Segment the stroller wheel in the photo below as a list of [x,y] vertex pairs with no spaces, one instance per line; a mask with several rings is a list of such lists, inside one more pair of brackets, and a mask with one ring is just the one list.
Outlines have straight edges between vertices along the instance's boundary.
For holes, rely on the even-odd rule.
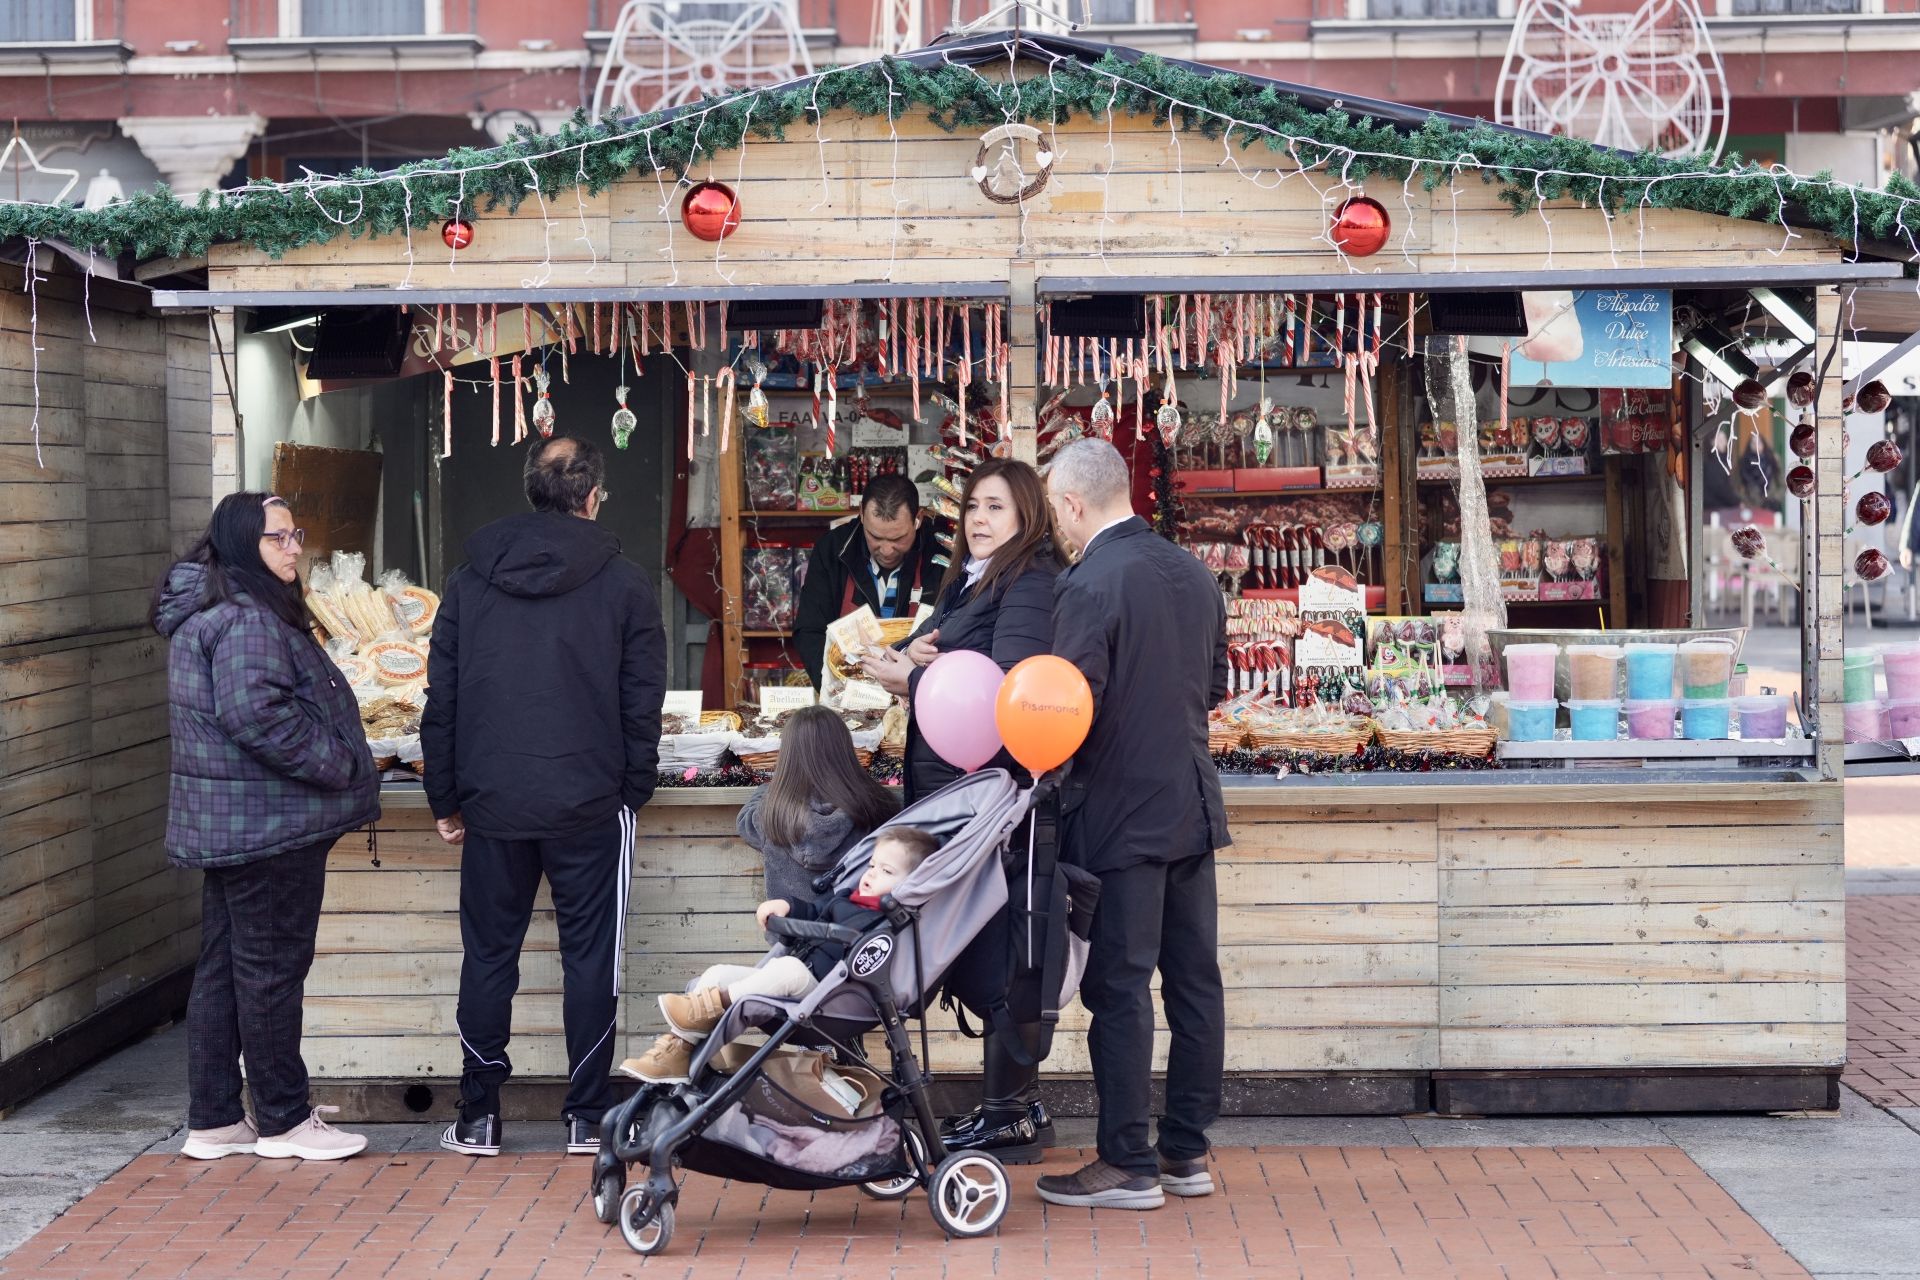
[[992,1156],[983,1152],[964,1151],[950,1155],[937,1169],[931,1182],[929,1198],[930,1209],[937,1224],[949,1237],[971,1237],[987,1234],[998,1226],[1009,1205],[1010,1185],[1004,1167]]
[[626,1181],[626,1167],[616,1160],[602,1166],[597,1158],[592,1183],[592,1192],[595,1215],[600,1222],[610,1224],[616,1220]]
[[619,1204],[619,1224],[624,1239],[634,1251],[646,1257],[663,1252],[671,1242],[674,1224],[674,1210],[671,1202],[662,1202],[650,1208],[645,1183],[627,1189]]
[[[880,1179],[860,1184],[861,1191],[873,1199],[884,1201],[904,1199],[920,1184],[920,1177],[914,1172],[896,1178]],[[916,1130],[907,1127],[904,1138],[909,1167],[916,1171],[925,1167],[927,1154],[924,1143]]]

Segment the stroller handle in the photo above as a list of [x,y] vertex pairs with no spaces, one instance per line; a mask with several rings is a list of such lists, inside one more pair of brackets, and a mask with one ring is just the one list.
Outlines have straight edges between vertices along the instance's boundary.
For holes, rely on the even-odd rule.
[[769,936],[830,941],[850,946],[863,936],[863,932],[853,927],[812,920],[796,920],[783,916],[770,916],[765,924]]

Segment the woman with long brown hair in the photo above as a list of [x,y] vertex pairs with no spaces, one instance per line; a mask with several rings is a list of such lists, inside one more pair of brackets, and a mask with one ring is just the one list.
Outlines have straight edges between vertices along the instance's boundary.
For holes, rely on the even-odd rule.
[[[994,459],[976,468],[963,488],[953,558],[941,587],[935,615],[906,643],[905,654],[891,651],[865,662],[866,671],[892,692],[912,694],[925,667],[941,654],[966,648],[987,654],[1005,671],[1029,657],[1052,651],[1054,581],[1061,569],[1054,555],[1051,514],[1039,473],[1021,461]],[[1034,910],[1026,897],[1029,830],[1022,826],[1009,841],[1017,862],[1009,868],[1010,909],[997,915],[949,970],[945,990],[989,1023],[983,1046],[982,1106],[942,1126],[946,1146],[991,1151],[1005,1163],[1032,1163],[1042,1158],[1054,1129],[1038,1094],[1038,1058],[1044,1055],[1047,1028],[1038,1020],[1039,974],[1032,957],[1016,957],[1014,913]],[[905,774],[909,801],[929,794],[959,777],[961,771],[935,755],[910,723]],[[1036,847],[1035,869],[1042,878],[1051,875],[1051,844]],[[1028,774],[1003,750],[991,763],[1024,780]]]
[[737,827],[740,837],[762,853],[764,864],[767,899],[812,900],[812,878],[834,866],[845,851],[895,814],[900,806],[893,793],[869,776],[859,762],[848,730],[837,714],[826,708],[815,706],[796,711],[782,727],[780,752],[773,777],[751,795],[738,814]]

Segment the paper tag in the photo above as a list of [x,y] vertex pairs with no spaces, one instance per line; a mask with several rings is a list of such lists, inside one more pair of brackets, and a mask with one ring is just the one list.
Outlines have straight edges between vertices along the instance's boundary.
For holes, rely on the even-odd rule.
[[917,631],[933,618],[935,610],[931,604],[923,602],[916,609],[913,619],[913,630]]
[[670,690],[665,693],[662,710],[664,715],[679,716],[691,721],[697,721],[703,711],[703,693],[699,690]]
[[1299,608],[1303,614],[1309,611],[1354,611],[1365,612],[1365,587],[1357,582],[1353,574],[1342,566],[1329,564],[1312,569],[1299,590]]
[[772,716],[815,704],[815,691],[810,687],[796,687],[767,685],[759,689],[759,702],[763,716]]
[[842,684],[836,693],[832,705],[844,711],[884,711],[892,704],[892,696],[881,685],[868,680],[848,680]]

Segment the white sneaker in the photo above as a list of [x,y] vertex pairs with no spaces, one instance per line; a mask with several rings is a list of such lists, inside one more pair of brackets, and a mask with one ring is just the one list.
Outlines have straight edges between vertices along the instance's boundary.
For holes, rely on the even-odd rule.
[[331,1160],[347,1158],[360,1152],[367,1146],[367,1139],[362,1135],[351,1134],[333,1127],[322,1118],[323,1113],[337,1115],[339,1108],[331,1106],[314,1107],[308,1120],[286,1133],[273,1137],[260,1137],[253,1146],[254,1153],[264,1158],[297,1158],[311,1160]]
[[232,1125],[216,1129],[190,1130],[181,1151],[182,1155],[199,1160],[212,1160],[235,1154],[251,1154],[255,1152],[258,1136],[251,1118],[243,1116],[242,1120]]

